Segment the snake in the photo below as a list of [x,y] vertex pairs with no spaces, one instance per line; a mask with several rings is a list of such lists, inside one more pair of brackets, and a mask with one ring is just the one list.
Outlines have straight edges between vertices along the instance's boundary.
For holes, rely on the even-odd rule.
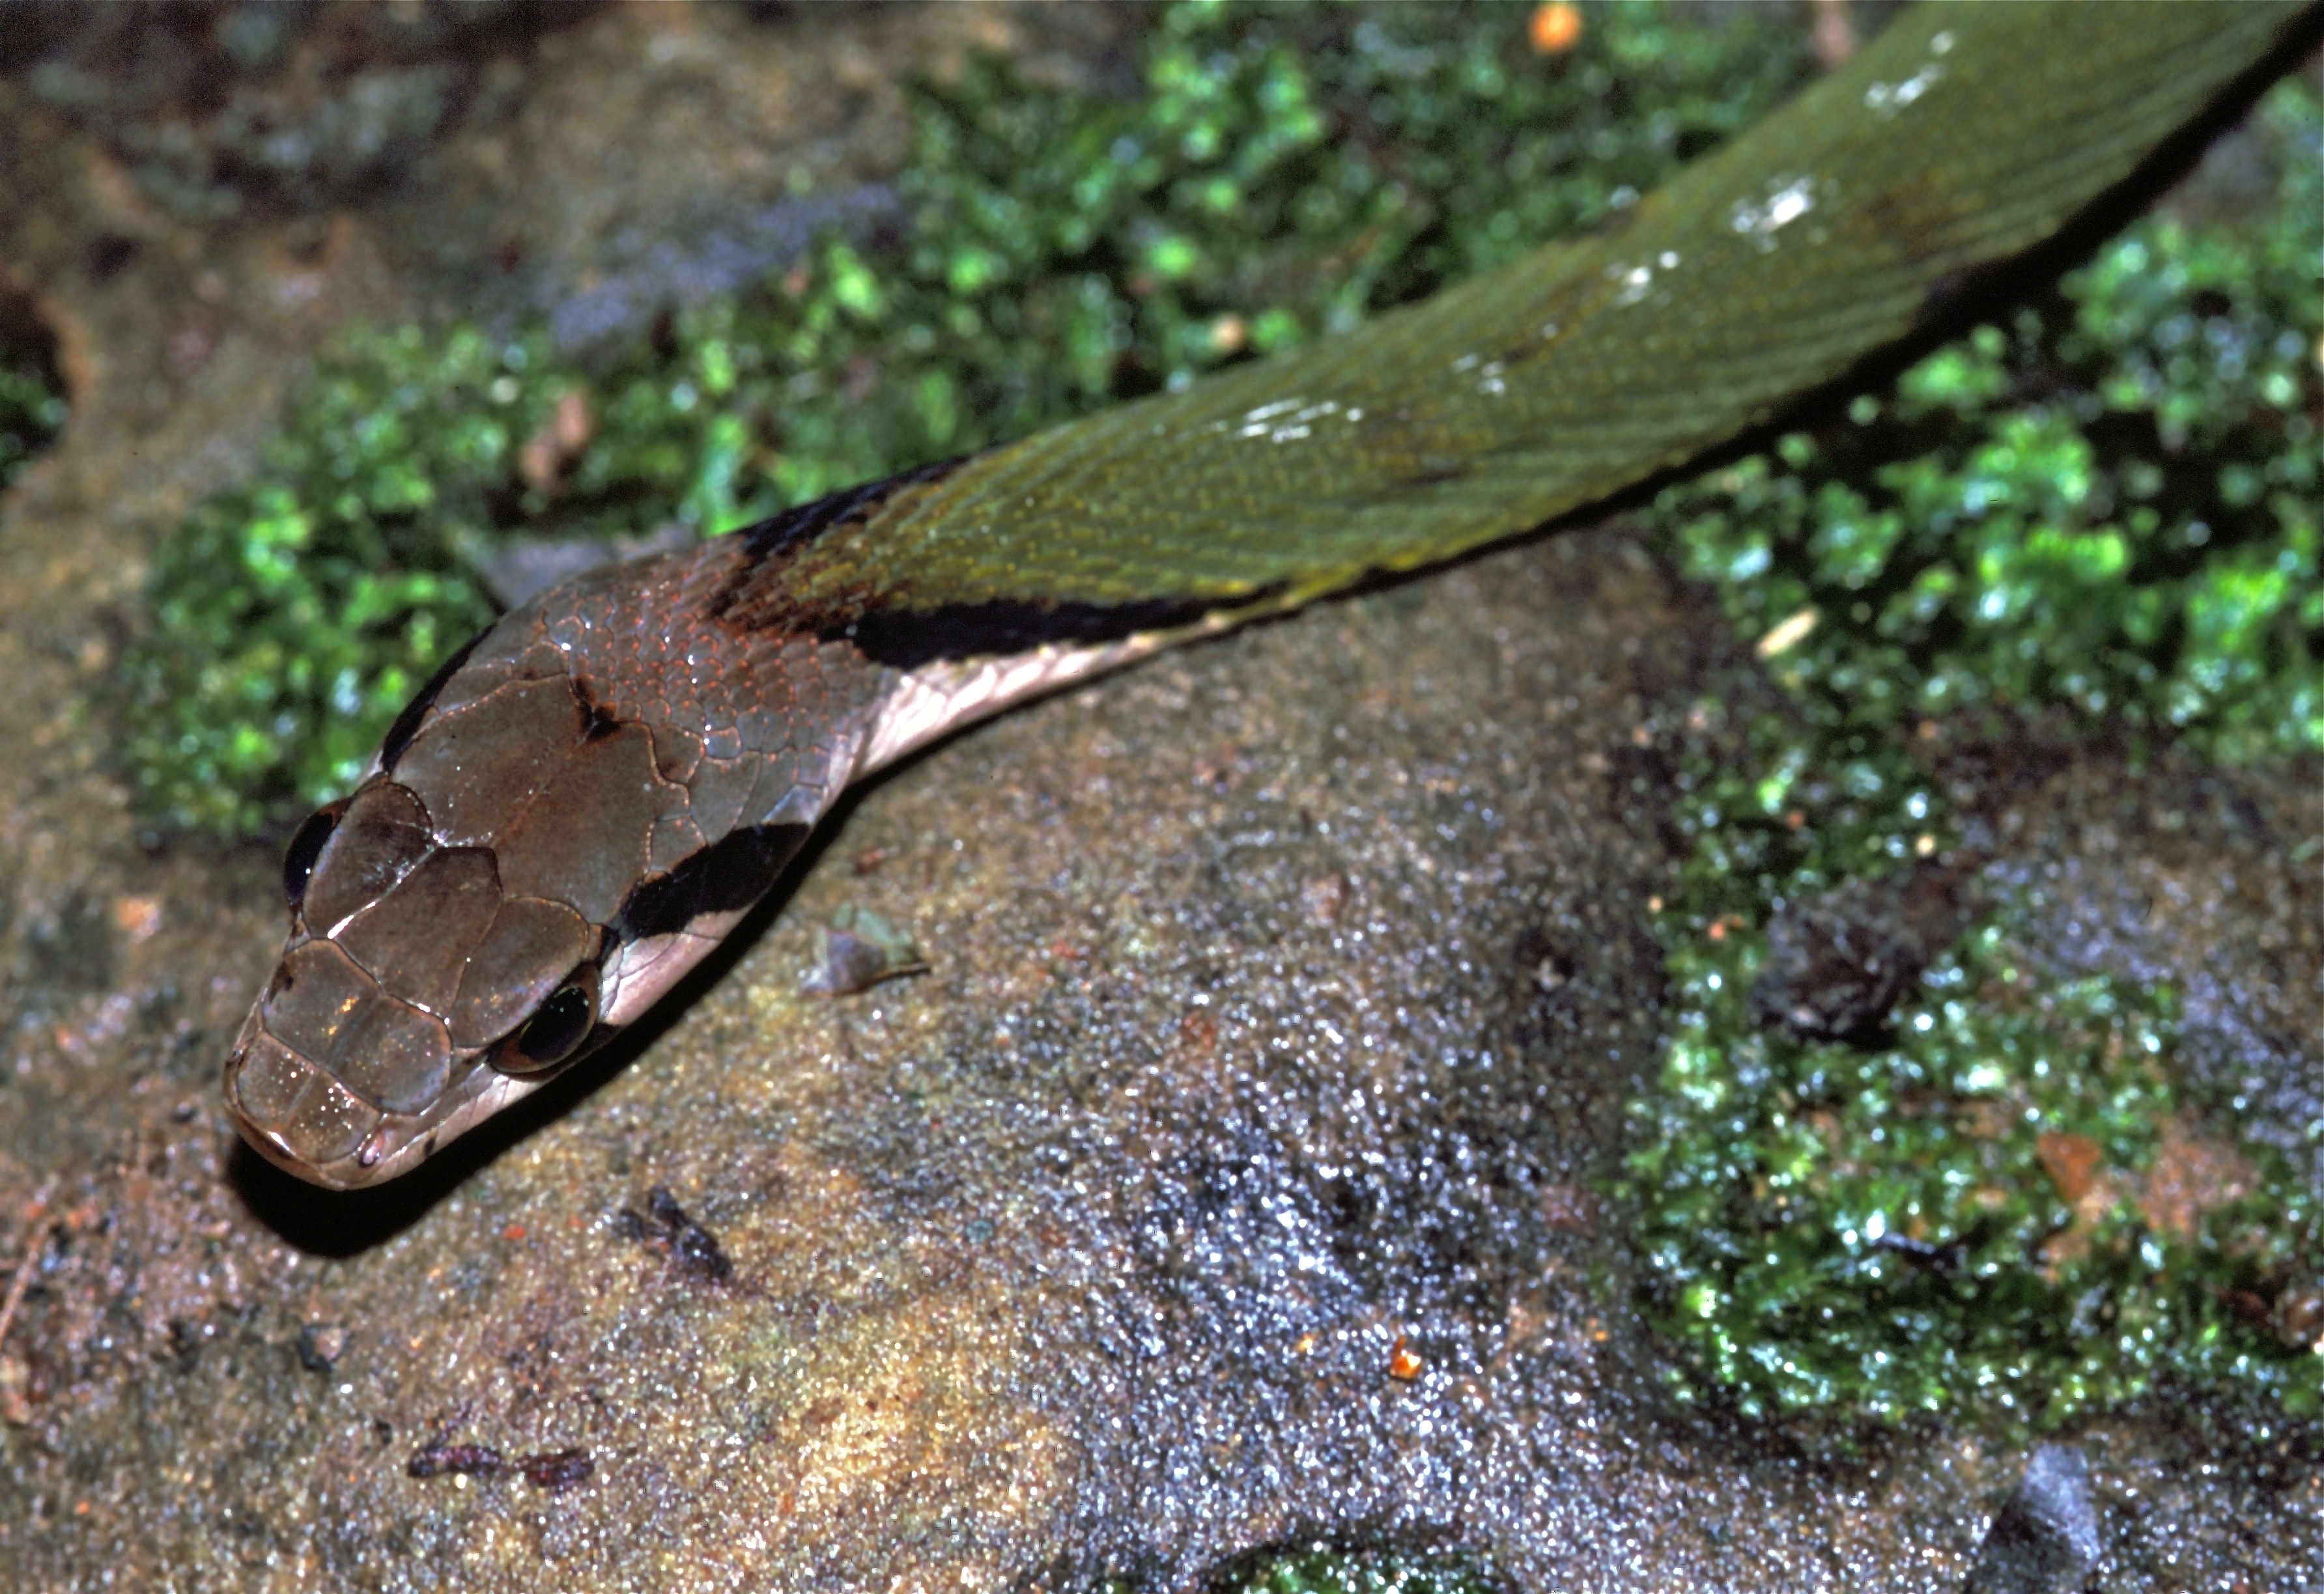
[[1176,645],[1545,528],[1694,462],[1959,319],[1997,274],[2153,182],[2314,39],[2319,11],[2303,5],[1930,4],[1906,10],[1849,60],[1601,226],[1339,336],[986,450],[838,493],[693,547],[593,568],[518,605],[447,659],[393,723],[358,787],[300,825],[282,861],[288,935],[222,1070],[229,1116],[259,1155],[305,1181],[344,1191],[398,1176],[635,1023],[746,917],[844,788],[968,723]]

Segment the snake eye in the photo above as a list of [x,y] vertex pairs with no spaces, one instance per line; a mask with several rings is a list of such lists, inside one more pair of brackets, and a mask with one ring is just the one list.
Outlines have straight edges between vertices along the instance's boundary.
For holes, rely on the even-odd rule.
[[585,965],[548,998],[508,1040],[493,1052],[491,1064],[501,1073],[520,1075],[536,1073],[568,1059],[590,1035],[595,1024],[598,994],[597,972],[594,965]]
[[282,882],[287,903],[295,914],[301,907],[306,891],[319,857],[337,828],[348,805],[344,800],[328,806],[308,816],[294,834],[285,853],[282,867]]

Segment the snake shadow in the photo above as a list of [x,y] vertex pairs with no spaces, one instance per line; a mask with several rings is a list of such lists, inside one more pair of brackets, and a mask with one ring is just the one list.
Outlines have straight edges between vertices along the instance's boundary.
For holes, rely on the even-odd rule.
[[[339,1193],[308,1184],[277,1168],[236,1138],[226,1170],[226,1180],[253,1215],[284,1242],[309,1255],[337,1259],[355,1257],[413,1226],[505,1152],[571,1112],[633,1064],[754,946],[804,879],[841,834],[866,788],[860,786],[841,795],[765,896],[727,937],[644,1016],[524,1099],[455,1140],[413,1171],[376,1186]],[[596,1188],[575,1193],[576,1202],[597,1202],[604,1192]]]

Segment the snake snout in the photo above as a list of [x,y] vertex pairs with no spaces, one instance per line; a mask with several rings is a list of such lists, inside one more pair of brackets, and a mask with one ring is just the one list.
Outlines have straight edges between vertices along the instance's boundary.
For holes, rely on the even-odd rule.
[[266,1032],[260,1012],[254,1010],[224,1069],[224,1092],[230,1116],[244,1139],[263,1156],[285,1171],[326,1188],[345,1189],[363,1181],[362,1152],[385,1117],[318,1066]]

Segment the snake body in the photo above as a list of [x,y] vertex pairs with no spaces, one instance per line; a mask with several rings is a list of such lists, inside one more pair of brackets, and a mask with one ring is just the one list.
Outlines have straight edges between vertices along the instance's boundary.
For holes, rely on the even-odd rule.
[[281,1167],[335,1189],[387,1179],[537,1086],[648,1009],[743,917],[844,786],[964,723],[1167,646],[1526,531],[1685,463],[1931,323],[1989,270],[2043,241],[2140,171],[2172,136],[2313,31],[2314,13],[2294,5],[1927,5],[1904,14],[1853,61],[1592,237],[1557,245],[1346,336],[973,456],[848,491],[692,549],[595,569],[518,607],[449,660],[398,720],[360,788],[303,825],[284,862],[290,935],[224,1069],[226,1101],[244,1138]]

